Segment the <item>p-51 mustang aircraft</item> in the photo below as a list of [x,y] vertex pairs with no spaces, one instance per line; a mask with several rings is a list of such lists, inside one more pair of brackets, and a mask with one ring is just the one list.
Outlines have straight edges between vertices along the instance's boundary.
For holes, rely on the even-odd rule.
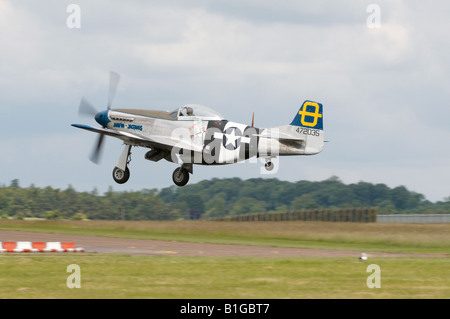
[[313,155],[322,151],[324,143],[323,124],[323,104],[307,100],[303,103],[290,124],[276,127],[261,129],[253,127],[253,118],[251,126],[229,121],[217,112],[200,105],[190,104],[180,107],[172,112],[152,110],[130,109],[112,109],[111,105],[120,77],[117,73],[111,72],[109,93],[107,109],[99,112],[83,98],[79,108],[79,114],[93,116],[101,128],[96,128],[80,124],[72,124],[72,126],[100,134],[90,158],[94,163],[98,163],[105,135],[123,140],[125,146],[113,171],[113,179],[120,184],[126,183],[131,175],[128,167],[131,157],[131,149],[134,145],[151,149],[145,154],[145,159],[156,162],[162,159],[181,165],[172,173],[173,182],[180,187],[186,185],[193,170],[193,165],[219,165],[235,163],[255,157],[265,158],[265,170],[270,171],[275,167],[272,160],[278,156],[303,155]]

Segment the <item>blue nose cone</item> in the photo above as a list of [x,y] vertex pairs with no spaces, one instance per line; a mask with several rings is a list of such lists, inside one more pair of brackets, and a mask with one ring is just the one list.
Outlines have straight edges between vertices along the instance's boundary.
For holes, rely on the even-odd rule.
[[95,115],[95,119],[97,122],[98,123],[104,127],[108,126],[107,125],[110,121],[108,117],[108,110],[100,112],[99,112]]

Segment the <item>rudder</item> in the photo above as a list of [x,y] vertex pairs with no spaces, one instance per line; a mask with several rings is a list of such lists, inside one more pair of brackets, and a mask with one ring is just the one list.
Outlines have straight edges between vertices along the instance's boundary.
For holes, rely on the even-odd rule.
[[323,130],[323,104],[316,102],[307,100],[303,102],[303,103],[290,125],[310,128],[312,129]]

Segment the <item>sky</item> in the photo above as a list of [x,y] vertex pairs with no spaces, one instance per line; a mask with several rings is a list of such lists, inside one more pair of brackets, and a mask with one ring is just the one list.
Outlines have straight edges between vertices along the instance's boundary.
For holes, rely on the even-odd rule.
[[[0,185],[8,185],[17,178],[21,187],[35,186],[65,189],[70,185],[79,191],[106,191],[111,185],[115,191],[161,188],[173,185],[171,175],[177,165],[165,161],[151,162],[144,160],[146,149],[132,148],[131,178],[126,185],[114,184],[112,171],[123,149],[122,141],[107,136],[100,166],[90,162],[88,158],[97,138],[96,134],[71,127],[72,123],[97,125],[93,119],[78,116],[78,107],[83,96],[99,110],[106,110],[110,70],[119,73],[121,78],[112,107],[172,110],[189,103],[204,105],[216,110],[229,120],[250,125],[253,111],[257,128],[290,124],[304,99],[323,103],[325,139],[329,141],[319,155],[278,158],[278,168],[274,174],[263,174],[261,161],[215,167],[195,166],[189,184],[216,177],[271,178],[295,182],[300,180],[321,181],[336,175],[345,184],[364,182],[385,184],[390,187],[405,186],[408,190],[423,194],[429,201],[438,201],[450,196],[450,59],[449,17],[450,1],[360,1],[270,1],[266,0],[122,1],[0,0],[0,119],[2,126],[0,141]],[[79,15],[71,9],[70,4],[78,5]]]

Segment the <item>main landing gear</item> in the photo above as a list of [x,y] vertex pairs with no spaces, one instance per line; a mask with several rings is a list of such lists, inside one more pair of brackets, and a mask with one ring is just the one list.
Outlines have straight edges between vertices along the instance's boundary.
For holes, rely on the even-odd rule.
[[177,186],[183,186],[187,184],[189,180],[189,172],[185,169],[181,167],[180,167],[176,169],[175,169],[172,175],[173,181]]
[[115,182],[119,184],[123,184],[127,182],[130,176],[130,172],[127,166],[125,169],[125,171],[117,167],[115,167],[113,171],[113,178]]
[[127,182],[128,181],[130,176],[130,172],[128,168],[128,165],[131,160],[131,145],[126,145],[121,155],[117,164],[112,173],[114,181],[119,184],[123,184]]
[[[130,170],[128,169],[128,165],[131,160],[131,145],[126,145],[112,173],[113,178],[116,183],[120,184],[124,184],[129,180],[130,176]],[[174,171],[172,175],[173,181],[177,186],[183,186],[187,184],[189,180],[189,175],[193,173],[193,164],[184,163]],[[146,156],[146,158],[151,160],[150,156]]]
[[183,186],[187,184],[189,180],[189,174],[193,172],[193,165],[191,164],[182,164],[182,166],[175,169],[172,175],[173,181],[177,186]]

